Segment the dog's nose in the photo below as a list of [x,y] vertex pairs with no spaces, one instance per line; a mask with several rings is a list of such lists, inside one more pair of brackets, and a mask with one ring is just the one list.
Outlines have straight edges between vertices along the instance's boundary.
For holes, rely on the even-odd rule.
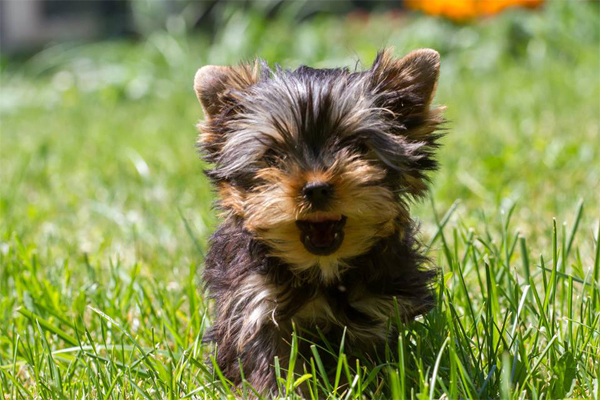
[[303,194],[306,199],[316,208],[320,208],[325,206],[330,199],[333,193],[333,189],[331,185],[325,182],[318,182],[311,182],[307,183],[303,190]]

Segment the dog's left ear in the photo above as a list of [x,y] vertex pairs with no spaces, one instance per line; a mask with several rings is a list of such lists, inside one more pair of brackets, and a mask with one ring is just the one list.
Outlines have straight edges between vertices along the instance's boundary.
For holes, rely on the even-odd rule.
[[434,96],[440,67],[440,57],[437,51],[430,49],[419,49],[412,52],[400,59],[395,59],[391,54],[391,50],[386,50],[379,52],[370,71],[373,88],[380,98],[379,102],[381,106],[393,112],[399,118],[425,117],[428,113],[430,104]]

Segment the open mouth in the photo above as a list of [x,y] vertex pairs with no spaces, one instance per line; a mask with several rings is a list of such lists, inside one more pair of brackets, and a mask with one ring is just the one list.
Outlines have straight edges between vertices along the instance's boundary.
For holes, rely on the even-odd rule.
[[346,222],[346,216],[339,214],[322,214],[316,213],[301,220],[297,220],[296,224],[301,231],[300,240],[308,251],[316,255],[328,255],[333,253],[339,249],[344,239],[344,234],[343,229]]

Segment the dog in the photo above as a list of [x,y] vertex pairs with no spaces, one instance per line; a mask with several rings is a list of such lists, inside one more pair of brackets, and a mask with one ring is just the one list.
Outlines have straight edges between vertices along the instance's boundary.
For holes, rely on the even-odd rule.
[[[204,281],[216,308],[216,318],[205,339],[216,343],[216,361],[224,376],[238,386],[245,379],[260,393],[276,393],[277,385],[273,365],[275,357],[286,366],[293,332],[311,337],[310,342],[317,343],[324,338],[335,344],[345,335],[345,350],[364,355],[382,347],[394,334],[389,322],[394,314],[407,321],[430,310],[435,304],[434,282],[437,272],[420,249],[415,225],[409,213],[410,204],[426,195],[429,172],[438,168],[434,155],[442,136],[443,108],[432,106],[440,68],[440,55],[432,49],[418,49],[399,59],[388,49],[379,52],[370,69],[354,72],[346,68],[318,69],[302,66],[294,70],[270,67],[262,60],[233,66],[204,66],[195,74],[194,87],[205,116],[198,124],[198,146],[211,168],[205,172],[218,194],[222,223],[211,238],[205,262]],[[307,344],[298,346],[301,356],[310,357]]]

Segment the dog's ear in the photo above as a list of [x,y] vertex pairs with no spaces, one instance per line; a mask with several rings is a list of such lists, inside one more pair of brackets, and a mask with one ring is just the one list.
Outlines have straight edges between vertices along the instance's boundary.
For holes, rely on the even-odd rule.
[[380,52],[369,72],[376,105],[388,111],[384,114],[395,121],[393,133],[402,136],[402,149],[394,148],[394,141],[390,141],[390,147],[380,148],[377,153],[392,161],[399,153],[403,156],[398,160],[398,164],[403,164],[402,185],[406,191],[416,197],[423,196],[427,188],[427,180],[426,172],[438,168],[433,154],[438,146],[437,140],[442,136],[438,129],[443,122],[442,112],[445,107],[431,107],[437,84],[440,66],[440,57],[436,51],[429,49],[420,49],[412,52],[400,59],[393,58],[390,50]]
[[426,117],[436,89],[440,66],[440,55],[433,49],[420,49],[411,52],[401,59],[394,58],[391,54],[391,50],[386,50],[379,52],[370,71],[373,87],[379,98],[380,106],[392,111],[398,117],[404,119]]
[[206,118],[210,118],[217,114],[222,107],[222,101],[218,98],[226,91],[228,78],[230,71],[230,67],[208,65],[199,69],[196,74],[194,80],[194,89],[203,109]]
[[238,95],[242,91],[257,83],[259,79],[259,61],[252,64],[242,64],[234,67],[209,65],[198,69],[194,79],[194,89],[204,111],[204,121],[199,121],[197,127],[200,132],[198,139],[198,145],[204,152],[206,159],[211,162],[215,162],[216,158],[222,147],[226,138],[227,120],[240,111]]
[[203,109],[206,119],[212,119],[222,111],[229,103],[228,95],[231,90],[242,90],[252,85],[258,81],[259,72],[258,63],[252,64],[243,64],[235,67],[207,65],[199,69],[196,74],[194,80],[194,89]]

